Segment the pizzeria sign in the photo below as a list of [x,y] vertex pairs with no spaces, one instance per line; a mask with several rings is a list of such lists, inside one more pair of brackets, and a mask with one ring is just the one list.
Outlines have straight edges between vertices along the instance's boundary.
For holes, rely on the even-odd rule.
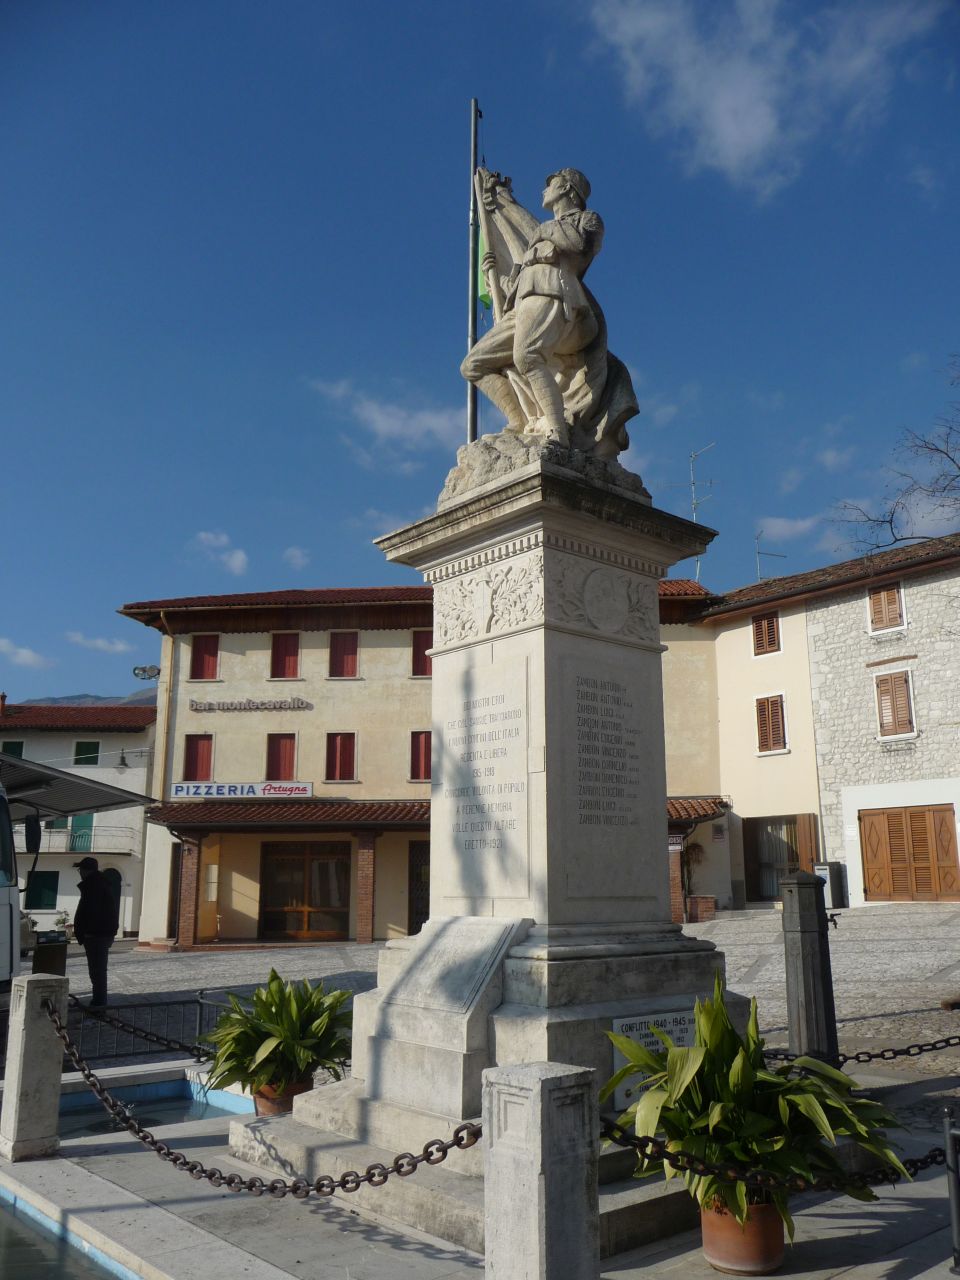
[[171,785],[170,799],[198,798],[209,799],[258,798],[285,799],[313,797],[313,784],[309,782],[275,782],[222,783],[208,782],[180,782]]

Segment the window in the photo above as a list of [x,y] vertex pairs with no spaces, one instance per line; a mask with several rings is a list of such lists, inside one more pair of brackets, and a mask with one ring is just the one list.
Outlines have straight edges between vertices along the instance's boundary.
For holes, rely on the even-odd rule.
[[213,734],[188,734],[185,738],[183,773],[183,781],[212,781],[212,756]]
[[869,590],[869,619],[871,632],[898,628],[903,625],[903,613],[901,589],[899,583]]
[[432,675],[432,660],[426,651],[433,646],[433,630],[415,630],[413,633],[412,656],[412,673],[414,677],[428,677]]
[[330,633],[330,652],[329,673],[330,677],[341,678],[356,678],[358,671],[358,631],[349,632],[343,631]]
[[94,814],[81,814],[72,817],[70,823],[70,852],[90,853],[93,848],[93,836]]
[[756,699],[756,709],[758,736],[758,751],[762,753],[786,750],[784,703],[782,694]]
[[272,643],[270,679],[296,679],[299,675],[299,660],[300,640],[299,633],[295,632],[273,634]]
[[193,636],[191,645],[190,680],[212,680],[218,678],[219,652],[219,634],[199,634]]
[[327,733],[327,740],[325,780],[330,781],[355,781],[355,733]]
[[17,741],[5,741],[0,744],[0,751],[6,754],[19,758],[23,758],[24,744],[23,740]]
[[55,910],[57,905],[59,875],[59,871],[35,871],[28,878],[24,900],[24,908],[28,911],[32,909],[41,910]]
[[904,670],[875,677],[880,736],[885,737],[914,733],[914,728],[909,674]]
[[99,755],[100,745],[99,741],[79,741],[75,742],[73,765],[97,765],[99,761]]
[[411,736],[411,752],[410,775],[411,780],[422,781],[430,780],[431,774],[431,731],[412,731]]
[[66,830],[68,826],[68,820],[65,816],[47,820],[44,825],[46,830]]
[[752,620],[754,651],[754,655],[761,655],[780,651],[779,616],[777,611],[754,616]]
[[273,733],[267,735],[266,781],[286,781],[295,779],[296,734],[291,733]]

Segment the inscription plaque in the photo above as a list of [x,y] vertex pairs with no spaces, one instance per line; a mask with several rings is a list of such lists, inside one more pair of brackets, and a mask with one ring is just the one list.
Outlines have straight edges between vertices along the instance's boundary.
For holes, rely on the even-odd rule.
[[[654,1025],[669,1035],[678,1048],[693,1046],[695,1033],[694,1013],[692,1007],[683,1008],[613,1019],[612,1026],[613,1032],[631,1039],[652,1052],[663,1052],[664,1046],[651,1029]],[[640,1090],[633,1080],[628,1079],[622,1082],[614,1092],[614,1105],[619,1114],[637,1101]],[[613,1054],[613,1072],[619,1070],[627,1061],[614,1045]]]

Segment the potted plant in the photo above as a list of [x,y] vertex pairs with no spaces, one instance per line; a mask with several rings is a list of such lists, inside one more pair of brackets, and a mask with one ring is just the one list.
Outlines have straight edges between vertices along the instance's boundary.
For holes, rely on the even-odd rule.
[[307,979],[297,983],[285,982],[272,968],[266,985],[257,988],[248,999],[229,994],[231,1008],[222,1014],[213,1030],[204,1037],[215,1046],[215,1055],[207,1077],[208,1089],[238,1083],[253,1094],[257,1115],[289,1113],[294,1096],[312,1087],[314,1072],[322,1068],[335,1080],[342,1079],[350,1050],[351,1011],[344,1009],[352,994],[346,991],[325,992],[322,982],[314,986]]
[[[883,1129],[897,1122],[880,1104],[854,1094],[856,1082],[815,1058],[803,1057],[770,1069],[765,1063],[754,998],[744,1038],[734,1028],[724,1001],[722,980],[717,974],[714,997],[695,1004],[695,1039],[692,1047],[679,1047],[657,1027],[650,1028],[665,1047],[656,1053],[620,1035],[608,1033],[627,1062],[601,1090],[601,1101],[609,1097],[625,1078],[640,1077],[641,1096],[618,1120],[638,1136],[664,1136],[668,1152],[684,1151],[718,1166],[733,1163],[786,1179],[849,1178],[837,1154],[837,1139],[851,1141],[907,1177],[905,1169],[885,1140]],[[637,1177],[663,1170],[667,1178],[680,1176],[700,1206],[705,1258],[715,1269],[741,1274],[768,1274],[781,1264],[784,1247],[784,1225],[792,1242],[794,1231],[786,1190],[767,1191],[714,1176],[677,1171],[663,1161],[638,1153]],[[875,1200],[874,1192],[847,1183],[843,1190],[860,1200]]]

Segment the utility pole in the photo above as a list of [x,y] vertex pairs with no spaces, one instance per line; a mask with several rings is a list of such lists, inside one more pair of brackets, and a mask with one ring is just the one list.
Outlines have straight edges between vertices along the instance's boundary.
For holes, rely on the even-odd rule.
[[[477,166],[477,145],[478,121],[482,114],[476,98],[472,98],[470,104],[470,186],[468,296],[468,323],[467,346],[468,351],[475,345],[477,338],[477,290],[479,227],[475,181]],[[467,381],[467,442],[471,443],[477,440],[477,388],[473,382]]]
[[[699,499],[697,495],[694,461],[704,453],[715,446],[715,441],[698,451],[691,452],[689,456],[691,503],[693,521],[698,523],[698,507],[711,498],[713,494],[709,494]],[[701,559],[698,555],[696,559],[696,567],[695,580],[700,583]],[[712,488],[713,480],[706,482],[707,486]]]

